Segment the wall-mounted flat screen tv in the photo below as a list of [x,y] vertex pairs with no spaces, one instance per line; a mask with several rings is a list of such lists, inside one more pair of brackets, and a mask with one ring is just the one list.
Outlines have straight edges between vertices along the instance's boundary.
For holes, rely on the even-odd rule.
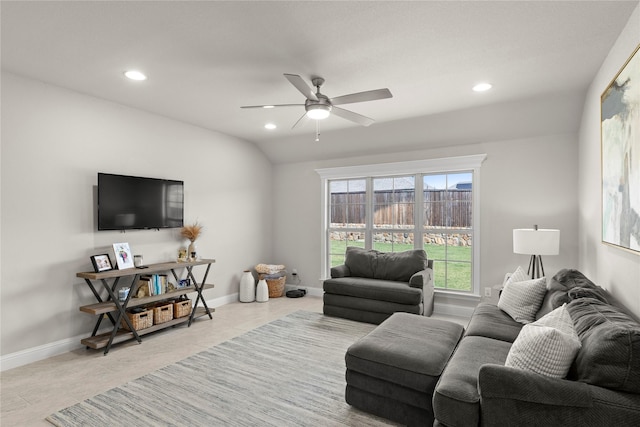
[[184,220],[184,181],[120,175],[104,173],[98,173],[98,230],[158,229],[183,227]]

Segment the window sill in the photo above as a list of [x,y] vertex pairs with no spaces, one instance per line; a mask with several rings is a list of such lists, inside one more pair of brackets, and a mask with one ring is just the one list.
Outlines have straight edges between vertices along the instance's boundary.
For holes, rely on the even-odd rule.
[[435,294],[463,300],[474,301],[478,301],[481,299],[481,295],[475,293],[458,291],[439,289],[435,288],[434,291]]

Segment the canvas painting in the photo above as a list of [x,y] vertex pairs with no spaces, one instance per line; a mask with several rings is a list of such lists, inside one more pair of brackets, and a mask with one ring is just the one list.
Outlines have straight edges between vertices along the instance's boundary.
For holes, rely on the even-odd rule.
[[601,96],[602,192],[602,242],[640,253],[640,56],[639,45]]

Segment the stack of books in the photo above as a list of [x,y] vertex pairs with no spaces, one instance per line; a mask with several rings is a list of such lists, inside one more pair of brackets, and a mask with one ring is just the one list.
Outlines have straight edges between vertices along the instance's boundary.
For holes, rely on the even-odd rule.
[[144,275],[140,277],[137,295],[138,297],[159,295],[163,294],[167,292],[168,278],[166,274],[155,274],[151,275]]

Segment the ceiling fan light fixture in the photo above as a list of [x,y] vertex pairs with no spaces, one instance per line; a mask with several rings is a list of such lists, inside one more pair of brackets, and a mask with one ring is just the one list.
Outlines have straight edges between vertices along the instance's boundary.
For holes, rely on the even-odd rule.
[[331,106],[323,104],[315,104],[313,105],[308,105],[306,108],[306,115],[310,118],[316,120],[323,120],[330,116]]

